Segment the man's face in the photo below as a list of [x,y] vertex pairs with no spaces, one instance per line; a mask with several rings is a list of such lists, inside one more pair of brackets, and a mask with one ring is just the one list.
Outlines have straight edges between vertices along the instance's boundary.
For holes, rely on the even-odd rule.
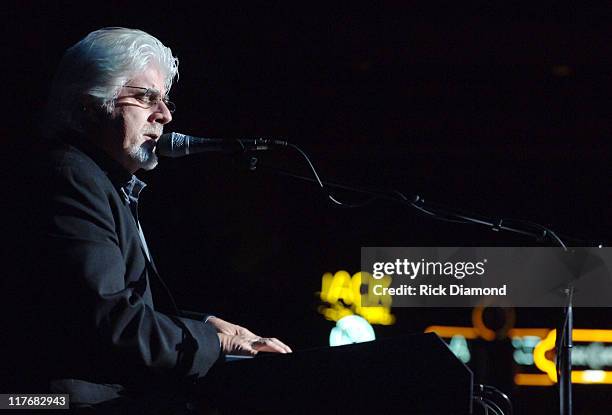
[[163,131],[163,126],[172,120],[172,116],[166,104],[162,101],[151,103],[150,98],[164,94],[164,78],[161,72],[154,67],[150,67],[146,70],[135,76],[122,88],[116,101],[109,128],[103,132],[103,145],[115,160],[116,160],[132,173],[139,169],[152,170],[157,164],[157,157],[154,152],[156,143]]

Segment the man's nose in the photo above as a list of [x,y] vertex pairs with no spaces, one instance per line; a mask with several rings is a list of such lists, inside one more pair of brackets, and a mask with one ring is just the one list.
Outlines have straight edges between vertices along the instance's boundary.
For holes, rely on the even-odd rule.
[[156,122],[164,125],[172,121],[172,114],[169,109],[165,102],[161,101],[153,107],[155,111],[151,114],[150,121],[152,122]]

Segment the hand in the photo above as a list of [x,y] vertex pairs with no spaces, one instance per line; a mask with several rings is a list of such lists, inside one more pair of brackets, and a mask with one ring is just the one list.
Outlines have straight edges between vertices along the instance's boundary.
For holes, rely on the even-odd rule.
[[220,340],[222,351],[226,354],[255,355],[259,352],[290,353],[293,352],[289,347],[276,338],[263,338],[253,333],[249,330],[245,328],[223,320],[217,317],[212,317],[207,320],[216,330]]
[[210,324],[216,329],[217,333],[220,333],[228,335],[236,336],[240,335],[250,337],[259,337],[247,329],[238,325],[234,324],[213,316],[209,318],[207,322]]
[[260,352],[269,352],[286,354],[292,352],[290,348],[275,338],[264,338],[239,335],[230,335],[222,333],[218,333],[219,341],[220,339],[221,348],[224,354],[233,354],[251,356],[257,355]]

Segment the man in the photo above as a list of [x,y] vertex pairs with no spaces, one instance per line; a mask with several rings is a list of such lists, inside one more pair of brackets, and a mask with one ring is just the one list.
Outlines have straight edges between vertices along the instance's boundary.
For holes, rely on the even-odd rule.
[[[24,276],[8,290],[17,296],[24,312],[20,321],[12,326],[14,354],[25,357],[20,362],[23,385],[29,385],[29,392],[69,393],[75,407],[111,408],[115,405],[135,405],[130,411],[150,403],[152,391],[164,401],[181,401],[174,387],[204,376],[222,353],[252,355],[262,352],[290,353],[291,349],[276,338],[262,338],[244,328],[216,317],[179,312],[158,274],[138,221],[138,196],[145,184],[133,175],[139,169],[152,170],[158,163],[154,150],[164,126],[172,120],[173,105],[168,99],[168,92],[178,72],[178,61],[159,40],[142,31],[113,27],[94,31],[65,52],[52,87],[44,129],[46,144],[24,185],[29,198],[24,204],[27,220],[22,247],[24,252],[36,252],[36,261],[30,261]],[[151,286],[161,287],[154,299]]]

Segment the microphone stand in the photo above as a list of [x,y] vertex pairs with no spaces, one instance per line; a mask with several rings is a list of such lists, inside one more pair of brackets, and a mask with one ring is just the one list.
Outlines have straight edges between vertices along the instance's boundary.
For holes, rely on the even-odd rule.
[[[523,221],[516,221],[526,225],[537,228],[542,232],[535,232],[531,229],[523,229],[505,224],[510,220],[496,219],[473,215],[431,204],[426,204],[424,199],[419,196],[407,197],[397,191],[385,191],[320,180],[313,165],[305,154],[298,148],[290,144],[303,155],[313,171],[315,178],[297,175],[284,170],[263,166],[279,174],[303,181],[319,184],[333,202],[341,206],[352,207],[360,207],[376,199],[387,200],[409,205],[437,219],[453,222],[477,224],[488,228],[493,231],[506,231],[532,237],[540,242],[548,237],[567,252],[567,247],[559,237],[551,230],[541,225]],[[573,323],[573,300],[574,288],[570,282],[565,290],[567,297],[563,321],[557,331],[556,346],[557,353],[556,360],[559,390],[560,415],[572,415],[573,410],[571,374],[572,366],[571,353],[573,345],[572,337]],[[326,188],[343,190],[371,196],[367,202],[356,205],[347,205],[338,201],[330,194],[326,192]],[[247,157],[249,170],[254,171],[257,166],[257,157]]]
[[566,292],[568,296],[568,300],[565,310],[565,318],[559,331],[557,330],[557,359],[559,390],[560,408],[560,415],[571,415],[573,411],[571,373],[572,363],[571,354],[573,346],[572,334],[573,326],[573,313],[572,304],[574,291],[574,287],[570,283]]

